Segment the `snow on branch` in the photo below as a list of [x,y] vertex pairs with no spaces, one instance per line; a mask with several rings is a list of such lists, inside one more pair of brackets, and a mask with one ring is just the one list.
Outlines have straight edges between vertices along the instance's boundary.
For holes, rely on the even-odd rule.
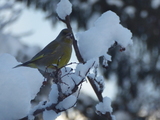
[[112,107],[111,106],[111,99],[107,97],[104,97],[103,100],[103,102],[98,103],[96,106],[96,112],[97,114],[105,116],[109,119],[115,120],[115,116],[111,115],[110,117],[110,115],[113,111]]
[[[130,31],[122,26],[120,23],[119,17],[113,12],[112,11],[108,11],[104,13],[95,21],[95,22],[93,27],[84,32],[81,32],[76,35],[78,40],[79,45],[79,49],[82,56],[85,61],[89,60],[93,58],[97,58],[101,56],[104,56],[105,59],[110,61],[111,59],[111,58],[107,53],[109,48],[116,42],[123,47],[127,47],[130,44],[132,44],[132,40],[131,39],[132,35]],[[105,61],[104,63],[106,63]]]
[[65,20],[66,16],[71,14],[72,10],[72,4],[68,1],[70,0],[61,0],[57,5],[56,11],[58,15],[58,17],[62,19],[63,20]]

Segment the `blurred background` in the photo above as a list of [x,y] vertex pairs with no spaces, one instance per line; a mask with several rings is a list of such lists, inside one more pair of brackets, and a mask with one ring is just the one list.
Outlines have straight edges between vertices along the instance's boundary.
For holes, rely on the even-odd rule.
[[[121,23],[126,28],[130,29],[133,34],[133,45],[126,48],[124,52],[119,52],[119,47],[115,47],[109,50],[108,54],[112,55],[112,62],[109,62],[108,68],[101,68],[100,70],[106,81],[106,87],[104,93],[112,99],[113,114],[116,116],[117,120],[160,120],[160,0],[70,0],[73,6],[73,10],[71,16],[71,22],[73,29],[75,32],[88,29],[101,14],[109,10],[115,12],[120,17]],[[18,61],[23,62],[29,59],[55,38],[61,29],[62,29],[66,26],[58,20],[55,11],[56,5],[60,0],[0,0],[0,53],[8,53],[14,55]],[[80,96],[77,106],[56,119],[77,120],[99,120],[97,119],[105,120],[105,118],[100,117],[95,114],[95,109],[94,107],[97,101],[93,92],[85,92],[83,91]],[[73,54],[71,61],[77,61]]]

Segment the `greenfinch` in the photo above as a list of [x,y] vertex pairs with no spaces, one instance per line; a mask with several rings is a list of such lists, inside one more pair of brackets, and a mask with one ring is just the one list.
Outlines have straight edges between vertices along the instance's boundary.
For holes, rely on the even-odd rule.
[[43,49],[38,53],[30,60],[24,63],[18,65],[14,67],[14,68],[18,67],[23,66],[34,68],[36,68],[42,73],[46,72],[49,73],[54,71],[60,68],[65,66],[69,61],[71,56],[72,50],[73,36],[72,32],[68,29],[63,29],[57,37],[57,38],[50,43]]

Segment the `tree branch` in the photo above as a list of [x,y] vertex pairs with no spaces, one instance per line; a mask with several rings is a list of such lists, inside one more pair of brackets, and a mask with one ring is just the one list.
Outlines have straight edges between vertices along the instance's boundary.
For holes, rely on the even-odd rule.
[[[96,85],[95,84],[94,80],[88,76],[87,77],[87,78],[92,87],[95,92],[96,95],[100,102],[103,102],[103,97],[101,92],[99,91],[98,90]],[[86,61],[85,62],[81,55],[78,47],[77,41],[74,36],[73,34],[73,45],[75,52],[77,58],[79,62],[84,64]],[[67,28],[71,30],[72,31],[72,35],[73,33],[72,28],[70,24],[70,17],[68,14],[65,19],[66,20],[62,20],[60,17],[59,19],[66,24]],[[111,114],[108,112],[107,113],[103,115],[102,113],[101,115],[106,117],[107,119],[108,120],[112,120]]]
[[[77,58],[80,63],[85,63],[85,62],[81,55],[78,47],[77,41],[74,36],[73,34],[73,43],[73,44],[76,55]],[[98,92],[100,91],[97,90],[97,88],[94,82],[91,78],[87,77],[90,83],[98,98],[101,103],[103,100],[102,94]],[[66,24],[67,28],[71,30],[72,32],[73,33],[72,28],[70,24],[70,16],[67,15],[65,19],[66,20],[62,20],[60,17],[59,20],[60,20]]]
[[[84,59],[82,57],[78,48],[77,40],[75,39],[74,35],[73,36],[73,45],[76,55],[77,58],[80,63],[85,63]],[[68,14],[65,19],[65,20],[62,19],[58,17],[59,19],[60,20],[66,24],[67,28],[71,30],[72,33],[73,35],[73,33],[72,28],[70,22],[70,17]]]

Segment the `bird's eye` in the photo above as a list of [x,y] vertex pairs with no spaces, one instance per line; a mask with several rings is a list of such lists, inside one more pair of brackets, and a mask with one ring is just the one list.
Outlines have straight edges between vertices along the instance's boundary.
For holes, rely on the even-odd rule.
[[73,34],[72,33],[68,33],[67,36],[69,38],[73,38]]

